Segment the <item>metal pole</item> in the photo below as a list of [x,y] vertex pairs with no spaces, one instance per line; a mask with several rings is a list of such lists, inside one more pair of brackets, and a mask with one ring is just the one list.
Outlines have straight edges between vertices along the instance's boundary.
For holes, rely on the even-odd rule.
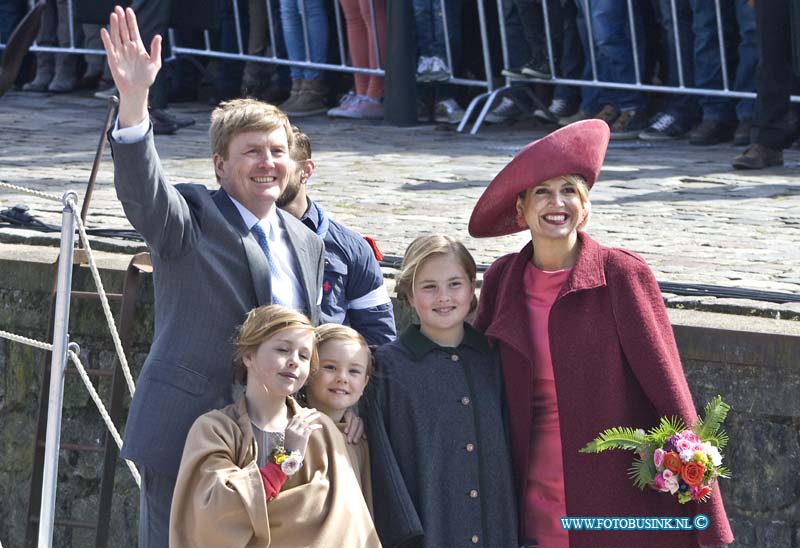
[[64,208],[62,212],[61,246],[59,257],[56,300],[54,320],[54,333],[48,403],[48,410],[41,504],[39,518],[38,547],[43,548],[50,548],[52,544],[55,510],[63,396],[64,388],[64,375],[67,359],[69,314],[75,228],[74,221],[75,213],[71,204],[77,202],[77,193],[70,191],[63,195]]

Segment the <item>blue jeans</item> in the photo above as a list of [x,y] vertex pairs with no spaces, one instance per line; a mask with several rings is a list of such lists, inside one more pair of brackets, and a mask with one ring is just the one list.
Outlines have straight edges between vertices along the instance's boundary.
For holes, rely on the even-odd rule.
[[[598,80],[622,83],[635,83],[635,75],[632,40],[626,2],[619,0],[589,0],[589,5],[594,41]],[[646,98],[641,92],[624,90],[608,90],[608,95],[620,110],[638,109],[646,107]],[[644,72],[645,62],[645,50],[644,29],[641,15],[634,10],[634,20],[640,75]],[[584,10],[582,1],[578,3],[580,11]]]
[[444,1],[445,13],[447,21],[447,31],[450,42],[450,47],[454,65],[458,64],[461,51],[461,26],[462,0],[413,0],[413,5],[416,27],[418,55],[423,56],[436,56],[446,59],[445,35],[442,14],[442,1]]
[[0,43],[6,44],[11,34],[19,22],[27,11],[27,6],[25,0],[0,0]]
[[505,26],[508,54],[508,62],[509,68],[517,67],[521,66],[530,59],[530,54],[527,42],[523,32],[522,25],[516,5],[513,0],[503,0],[503,21]]
[[[323,0],[280,0],[281,21],[284,38],[289,59],[297,61],[310,61],[316,63],[324,63],[327,59],[328,33],[328,23],[326,10]],[[293,66],[290,70],[292,80],[304,79],[309,80],[320,78],[322,74],[320,70]],[[305,52],[304,25],[307,31],[308,38],[309,52]]]
[[[684,87],[695,87],[693,59],[694,43],[692,29],[692,14],[689,0],[675,0],[679,43]],[[675,33],[670,0],[659,0],[662,28],[667,49],[667,64],[665,78],[665,83],[669,86],[678,87],[680,83],[678,67],[678,54],[675,38]],[[669,94],[665,103],[661,110],[675,117],[679,124],[687,128],[695,125],[700,115],[700,108],[696,96],[685,94]]]
[[[690,0],[693,14],[695,81],[696,87],[712,89],[723,89],[723,83],[716,15],[715,3],[707,0]],[[755,10],[746,4],[746,0],[728,0],[721,3],[724,17],[727,7],[734,13],[739,35],[738,62],[732,82],[729,75],[729,86],[736,91],[755,91],[755,81],[758,58],[756,44]],[[755,101],[708,96],[700,100],[704,120],[729,121],[751,119]]]
[[[563,32],[560,65],[560,75],[565,78],[581,78],[585,63],[577,21],[577,8],[571,0],[564,3],[561,9]],[[572,104],[580,99],[581,89],[573,86],[557,85],[553,95],[554,99],[562,99]]]

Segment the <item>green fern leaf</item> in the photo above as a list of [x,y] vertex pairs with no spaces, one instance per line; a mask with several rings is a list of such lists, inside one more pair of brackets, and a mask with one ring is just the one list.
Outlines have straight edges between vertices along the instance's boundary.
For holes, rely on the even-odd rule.
[[631,467],[628,471],[628,475],[634,483],[634,486],[639,488],[642,490],[652,482],[656,474],[656,469],[652,459],[642,459],[638,457],[633,462]]
[[704,440],[716,436],[718,430],[725,419],[731,407],[723,401],[721,396],[718,395],[706,404],[703,417],[699,419],[695,429],[697,436]]
[[731,478],[731,473],[729,468],[722,466],[720,466],[715,468],[719,477],[724,478]]
[[646,441],[646,436],[643,431],[628,427],[617,427],[606,430],[579,451],[583,453],[597,453],[611,449],[641,450]]
[[721,451],[725,448],[729,440],[728,434],[724,431],[720,430],[713,435],[707,437],[702,440],[710,443],[715,446]]
[[686,429],[685,423],[679,417],[662,417],[658,425],[647,432],[647,439],[655,444],[659,446],[663,445],[667,438]]

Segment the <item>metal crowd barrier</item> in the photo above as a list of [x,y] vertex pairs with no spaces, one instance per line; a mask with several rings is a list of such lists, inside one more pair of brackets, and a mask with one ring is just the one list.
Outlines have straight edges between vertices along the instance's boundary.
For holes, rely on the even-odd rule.
[[[644,37],[637,36],[633,0],[626,0],[635,82],[614,82],[599,79],[592,24],[590,14],[590,0],[574,0],[583,10],[589,46],[585,61],[591,68],[591,80],[561,77],[554,63],[552,33],[547,0],[539,2],[543,13],[544,33],[552,78],[526,78],[522,82],[553,85],[583,86],[636,91],[755,99],[756,93],[731,90],[725,48],[725,36],[720,0],[714,0],[722,77],[722,89],[710,89],[686,86],[686,73],[683,65],[677,13],[676,0],[670,2],[677,61],[678,86],[648,84],[642,81],[643,60],[639,58],[637,42]],[[301,2],[303,36],[307,59],[298,61],[278,56],[276,25],[273,8],[281,0],[264,0],[267,16],[270,56],[252,55],[246,51],[240,12],[236,0],[232,0],[238,52],[227,52],[213,49],[210,31],[204,31],[205,44],[203,48],[188,47],[175,42],[176,34],[170,30],[171,45],[168,60],[184,55],[310,68],[322,70],[384,76],[384,52],[380,52],[377,41],[371,46],[375,48],[379,66],[373,69],[353,66],[346,63],[347,58],[341,11],[338,1],[332,0],[334,7],[339,63],[317,63],[310,61],[309,32],[305,14],[305,4]],[[485,79],[467,78],[452,75],[446,84],[473,87],[483,89],[471,101],[458,128],[459,133],[464,131],[476,109],[481,106],[480,111],[472,123],[470,133],[475,135],[498,98],[519,88],[519,79],[505,78],[503,86],[495,84],[504,81],[494,74],[491,61],[490,38],[484,0],[478,0],[475,4],[478,20]],[[73,0],[67,0],[68,5],[70,38],[69,47],[33,46],[31,51],[39,51],[97,55],[104,55],[103,50],[89,49],[76,45],[73,17]],[[495,0],[499,25],[497,31],[500,41],[504,68],[509,69],[509,45],[503,6],[513,0]],[[453,67],[453,57],[444,0],[440,0],[446,47],[447,65]],[[372,35],[378,35],[373,0],[370,0]],[[543,106],[528,88],[527,93],[538,105]],[[792,95],[792,102],[800,102],[800,96]]]

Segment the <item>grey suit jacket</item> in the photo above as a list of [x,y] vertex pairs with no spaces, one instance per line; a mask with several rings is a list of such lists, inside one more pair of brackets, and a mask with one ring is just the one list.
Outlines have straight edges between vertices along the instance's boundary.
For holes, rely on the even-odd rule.
[[[202,185],[190,184],[171,185],[165,182],[151,132],[139,143],[123,144],[110,139],[114,161],[116,191],[128,219],[146,240],[152,256],[155,300],[154,337],[150,351],[140,375],[126,424],[122,456],[176,478],[187,433],[196,418],[207,411],[231,403],[231,364],[235,331],[251,308],[271,302],[270,273],[264,255],[235,206],[224,190],[210,191]],[[305,310],[314,324],[318,324],[320,311],[317,301],[321,291],[324,263],[323,242],[293,216],[277,210],[295,255],[297,271],[309,309]]]

